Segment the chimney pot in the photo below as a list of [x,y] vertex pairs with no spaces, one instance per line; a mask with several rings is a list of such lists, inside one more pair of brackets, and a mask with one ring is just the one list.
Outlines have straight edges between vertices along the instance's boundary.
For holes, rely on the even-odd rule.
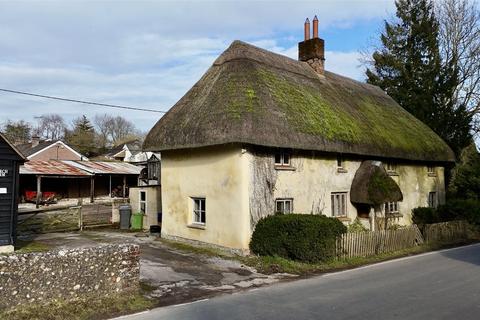
[[32,148],[38,146],[40,141],[40,137],[36,135],[34,135],[33,137],[32,135],[31,142],[31,146]]
[[313,20],[313,38],[318,38],[318,19],[316,15],[315,16]]
[[308,18],[307,18],[304,24],[304,40],[309,40],[310,38],[310,23]]

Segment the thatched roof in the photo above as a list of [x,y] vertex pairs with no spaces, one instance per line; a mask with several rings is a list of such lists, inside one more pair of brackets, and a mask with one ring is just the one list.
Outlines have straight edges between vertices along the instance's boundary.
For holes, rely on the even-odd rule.
[[358,204],[378,205],[388,202],[403,201],[403,195],[397,183],[388,175],[380,161],[363,161],[356,173],[352,182],[350,193],[350,202]]
[[236,40],[214,63],[204,75],[158,122],[148,134],[144,143],[144,149],[150,151],[193,148],[230,143],[237,143],[276,147],[414,160],[441,161],[454,161],[453,152],[433,131],[402,108],[379,88],[343,77],[330,72],[325,72],[325,77],[318,76],[307,63],[294,60]]

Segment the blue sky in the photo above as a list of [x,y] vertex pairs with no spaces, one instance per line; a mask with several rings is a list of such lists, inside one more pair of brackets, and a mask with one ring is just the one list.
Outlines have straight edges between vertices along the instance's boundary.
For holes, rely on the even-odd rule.
[[[363,69],[359,63],[360,53],[376,40],[385,20],[391,17],[395,9],[392,1],[180,1],[0,1],[0,88],[106,103],[167,110],[196,82],[218,56],[234,40],[239,39],[296,59],[297,43],[302,40],[304,19],[318,14],[320,36],[326,40],[326,69],[359,80],[364,80]],[[99,113],[119,114],[133,120],[141,131],[148,131],[159,118],[159,114],[108,109],[1,93],[0,123],[8,119],[33,121],[35,116],[47,113],[59,113],[68,121],[83,114],[90,118]]]

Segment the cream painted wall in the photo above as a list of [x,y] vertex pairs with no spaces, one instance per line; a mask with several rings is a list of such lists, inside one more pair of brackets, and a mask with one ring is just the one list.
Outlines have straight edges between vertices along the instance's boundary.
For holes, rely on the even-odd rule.
[[[332,217],[331,202],[331,192],[348,192],[347,197],[347,223],[354,220],[357,215],[357,211],[350,201],[350,189],[356,170],[360,167],[361,161],[347,159],[343,161],[344,172],[338,172],[336,158],[292,156],[292,164],[295,170],[278,170],[274,194],[274,198],[293,198],[293,212],[298,213],[321,213]],[[445,202],[444,167],[436,167],[436,176],[429,176],[426,165],[397,164],[397,175],[392,175],[393,179],[398,183],[405,199],[399,203],[399,209],[403,217],[394,221],[401,225],[411,224],[411,210],[416,207],[428,205],[428,193],[436,190],[439,203]]]
[[[250,216],[250,199],[252,187],[253,166],[255,162],[255,154],[247,150],[232,146],[228,147],[223,146],[183,151],[171,151],[162,153],[162,209],[163,213],[162,236],[188,239],[236,249],[247,250],[251,235]],[[292,159],[293,170],[275,170],[275,184],[272,198],[293,198],[293,211],[297,213],[321,213],[331,217],[331,192],[347,192],[347,224],[356,218],[358,212],[349,200],[350,187],[356,171],[361,164],[360,160],[344,159],[342,172],[338,171],[336,158],[328,158],[324,156],[293,156]],[[403,225],[411,223],[411,209],[420,206],[427,206],[428,192],[437,191],[440,203],[445,201],[444,168],[436,167],[437,174],[434,178],[428,175],[426,165],[397,164],[397,175],[392,176],[398,183],[405,198],[399,205],[402,218],[396,219],[396,223]],[[206,225],[202,227],[193,225],[193,197],[206,197]],[[132,199],[132,206],[135,210],[138,200]],[[274,157],[272,153],[271,160],[273,165]]]
[[[236,249],[247,249],[250,239],[250,227],[248,187],[249,179],[248,172],[248,154],[239,147],[218,147],[183,151],[162,152],[162,173],[161,177],[163,217],[162,228],[162,236],[184,238]],[[206,223],[204,227],[193,225],[193,202],[192,197],[206,197]]]
[[158,218],[157,214],[161,211],[161,186],[152,186],[148,187],[144,186],[142,187],[131,187],[129,191],[130,204],[132,208],[132,213],[140,212],[140,191],[146,191],[146,214],[143,220],[143,229],[149,229],[151,225],[158,225]]

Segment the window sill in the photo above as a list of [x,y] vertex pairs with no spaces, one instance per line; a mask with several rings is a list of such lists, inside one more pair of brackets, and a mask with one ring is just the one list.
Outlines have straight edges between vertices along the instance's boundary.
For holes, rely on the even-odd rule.
[[187,225],[188,228],[198,229],[203,230],[207,229],[206,228],[205,224],[202,224],[195,223]]
[[296,169],[295,167],[291,166],[285,166],[279,165],[275,165],[274,168],[276,170],[291,171],[295,171]]
[[346,216],[340,216],[335,218],[337,218],[337,219],[343,222],[351,222],[351,219]]
[[390,176],[398,176],[400,175],[396,172],[392,171],[387,171],[387,174]]
[[435,173],[428,173],[428,177],[437,177],[437,174]]
[[338,168],[337,169],[337,173],[345,173],[349,172],[345,169],[340,167]]

